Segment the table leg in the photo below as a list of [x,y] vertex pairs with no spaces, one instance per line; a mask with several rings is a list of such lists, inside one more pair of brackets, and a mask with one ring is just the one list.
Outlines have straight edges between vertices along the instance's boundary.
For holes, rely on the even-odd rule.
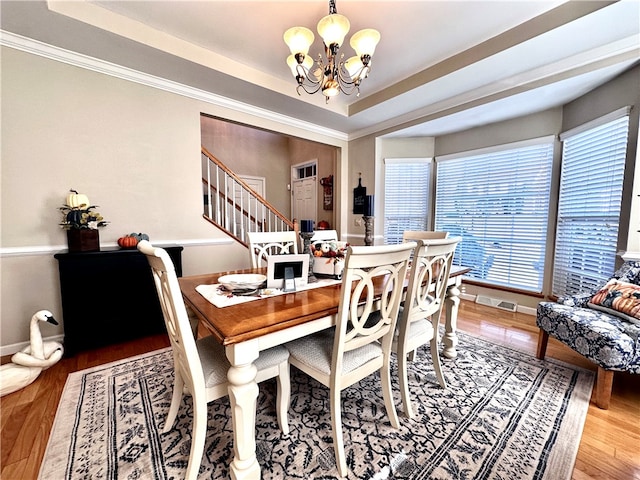
[[457,355],[456,346],[458,343],[458,338],[456,333],[457,325],[457,318],[460,299],[460,290],[459,288],[462,280],[456,277],[454,283],[448,287],[445,302],[445,311],[446,315],[445,324],[445,333],[443,339],[444,346],[443,355],[448,358],[455,358]]
[[231,405],[234,440],[234,457],[230,467],[232,480],[259,480],[261,476],[260,466],[257,461],[256,454],[255,429],[256,405],[259,391],[256,381],[257,367],[252,363],[257,357],[258,353],[257,348],[254,352],[243,348],[239,345],[227,347],[227,355],[232,365],[228,371],[230,405]]

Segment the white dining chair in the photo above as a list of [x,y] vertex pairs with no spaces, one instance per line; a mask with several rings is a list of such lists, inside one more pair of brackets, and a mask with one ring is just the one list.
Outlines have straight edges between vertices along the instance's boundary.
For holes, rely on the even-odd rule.
[[284,254],[298,254],[298,236],[294,230],[290,231],[264,232],[248,232],[247,236],[249,243],[249,251],[251,268],[258,268],[264,266],[263,262],[266,262],[267,255]]
[[[403,233],[403,242],[410,241],[440,239],[448,238],[448,232],[444,231],[429,231],[405,230]],[[409,359],[414,362],[415,356],[415,349],[408,354],[410,355]],[[401,304],[401,312],[404,305],[404,300]]]
[[[397,245],[347,247],[336,327],[285,344],[290,353],[290,364],[314,378],[329,388],[332,431],[337,468],[340,475],[346,477],[348,472],[342,430],[341,407],[341,391],[375,372],[380,372],[384,404],[392,426],[399,429],[399,423],[393,400],[390,376],[390,364],[391,346],[410,255],[417,244],[409,242]],[[374,289],[374,279],[382,285],[382,297],[376,298]]]
[[447,291],[447,285],[450,275],[453,256],[461,237],[451,237],[438,239],[416,239],[417,244],[412,258],[408,285],[404,302],[400,310],[392,347],[392,351],[397,354],[399,383],[406,416],[410,419],[414,416],[409,394],[408,361],[415,361],[417,348],[429,342],[436,376],[442,388],[446,388],[446,381],[442,372],[439,354],[439,322]]
[[[405,230],[403,233],[403,242],[412,241],[431,239],[443,239],[448,237],[448,232],[444,231],[429,231]],[[410,360],[413,361],[415,357],[415,350],[410,353]],[[401,312],[404,305],[404,300],[401,303]]]
[[[165,250],[161,248],[155,248],[150,242],[143,240],[137,246],[138,250],[145,254],[151,268],[173,353],[175,374],[172,398],[168,414],[164,424],[163,433],[170,431],[174,424],[184,394],[191,394],[193,402],[193,421],[190,453],[185,479],[196,480],[204,450],[207,428],[207,415],[208,403],[228,395],[227,373],[230,367],[223,346],[212,336],[204,337],[196,340],[193,335],[173,263]],[[256,383],[272,378],[277,377],[277,403],[276,410],[278,423],[284,435],[289,433],[287,413],[290,397],[290,386],[288,352],[284,346],[277,346],[261,352],[255,363],[257,368]]]
[[443,231],[419,231],[405,230],[403,233],[403,241],[414,241],[422,239],[440,239],[447,238],[449,232]]

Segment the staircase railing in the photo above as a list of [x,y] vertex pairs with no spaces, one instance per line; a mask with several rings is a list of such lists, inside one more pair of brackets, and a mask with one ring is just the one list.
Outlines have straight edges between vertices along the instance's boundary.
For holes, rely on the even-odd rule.
[[203,170],[203,196],[204,210],[203,217],[219,228],[235,238],[240,242],[248,246],[247,232],[262,231],[276,231],[297,230],[297,225],[285,217],[272,205],[232,171],[203,147],[201,146]]

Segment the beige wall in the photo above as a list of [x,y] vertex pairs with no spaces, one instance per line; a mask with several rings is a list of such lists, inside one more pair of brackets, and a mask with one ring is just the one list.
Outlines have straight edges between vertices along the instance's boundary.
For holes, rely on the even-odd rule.
[[209,117],[202,116],[202,144],[206,149],[238,175],[256,176],[265,178],[265,198],[287,218],[291,217],[291,208],[290,195],[286,188],[290,174],[289,143],[286,136]]
[[212,154],[239,175],[257,176],[265,178],[267,200],[288,218],[291,218],[291,191],[286,188],[291,182],[291,166],[316,160],[318,164],[317,173],[318,179],[317,220],[327,220],[333,227],[335,223],[334,210],[323,210],[322,186],[318,183],[322,177],[336,174],[337,147],[234,123],[219,119],[202,116],[202,144]]
[[562,108],[556,108],[523,117],[471,129],[461,132],[437,137],[435,144],[435,157],[477,149],[557,134],[560,132],[562,121]]
[[361,214],[353,214],[353,206],[354,190],[358,185],[358,179],[361,174],[362,186],[366,187],[366,195],[374,195],[375,207],[373,239],[374,244],[382,244],[384,228],[381,214],[383,210],[384,180],[384,158],[432,158],[434,151],[434,139],[430,137],[410,138],[385,138],[369,135],[349,142],[349,162],[347,166],[349,178],[347,182],[347,197],[345,201],[347,220],[347,227],[343,232],[345,239],[356,245],[364,245],[364,227]]
[[[29,321],[35,311],[46,308],[63,321],[56,262],[52,254],[66,250],[65,232],[59,228],[59,210],[70,187],[87,194],[110,224],[99,231],[102,249],[114,246],[118,237],[131,232],[146,232],[154,243],[175,243],[184,245],[183,270],[185,274],[249,267],[247,249],[235,244],[202,218],[200,142],[200,114],[204,113],[337,147],[346,151],[345,142],[200,101],[8,48],[3,46],[0,52],[2,91],[1,130],[0,335],[1,354],[9,353],[29,340]],[[62,326],[42,328],[45,337],[63,334]],[[100,308],[100,292],[93,292],[89,285],[83,294],[96,296],[96,308]],[[91,312],[87,312],[87,321],[91,322]]]
[[[361,180],[361,185],[366,188],[366,194],[370,195],[375,193],[375,143],[371,137],[364,137],[350,142],[349,149],[350,149],[349,160],[347,167],[348,177],[345,185],[346,195],[344,205],[344,213],[346,214],[347,222],[342,232],[342,239],[356,245],[364,245],[364,236],[365,232],[361,214],[355,215],[353,211],[354,189],[359,185],[359,177]],[[376,226],[379,222],[374,219],[374,235]],[[359,224],[355,223],[359,220]]]
[[[291,165],[294,165],[308,162],[312,160],[317,160],[317,175],[318,179],[317,190],[317,222],[323,220],[328,221],[332,229],[338,229],[336,222],[337,217],[335,213],[338,207],[336,200],[336,193],[339,192],[339,176],[336,170],[336,164],[339,151],[336,147],[315,142],[311,142],[297,138],[291,138],[289,141],[289,156]],[[320,183],[320,179],[333,175],[333,197],[334,195],[333,209],[329,210],[324,210],[323,205],[323,187]]]

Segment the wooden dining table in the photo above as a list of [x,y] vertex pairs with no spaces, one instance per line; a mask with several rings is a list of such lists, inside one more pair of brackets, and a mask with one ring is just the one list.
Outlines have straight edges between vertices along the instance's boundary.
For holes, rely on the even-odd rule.
[[[319,286],[230,305],[220,308],[216,306],[195,289],[201,285],[216,285],[220,276],[235,273],[265,273],[265,268],[180,277],[179,283],[185,302],[197,316],[201,325],[211,333],[224,347],[231,366],[228,372],[229,390],[234,436],[234,456],[230,468],[232,478],[240,480],[261,478],[261,471],[256,456],[255,423],[258,386],[255,380],[257,370],[254,363],[261,351],[322,330],[333,326],[338,311],[341,282],[320,282]],[[443,354],[449,358],[455,358],[457,342],[456,324],[462,276],[471,269],[454,266],[450,275],[445,303],[445,332],[443,336]]]

